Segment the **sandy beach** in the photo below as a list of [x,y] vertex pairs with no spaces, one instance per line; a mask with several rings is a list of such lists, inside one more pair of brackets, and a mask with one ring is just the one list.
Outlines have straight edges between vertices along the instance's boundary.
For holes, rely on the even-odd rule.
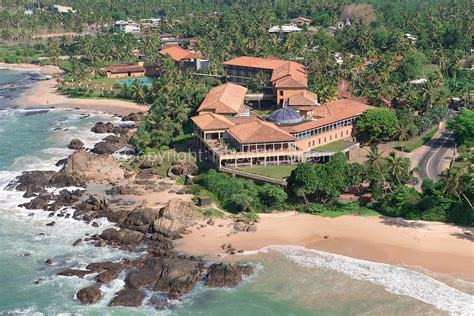
[[370,261],[420,268],[470,281],[474,281],[474,253],[473,230],[440,223],[413,221],[408,221],[400,219],[352,216],[343,216],[335,218],[326,218],[305,214],[279,213],[277,214],[262,214],[257,225],[257,231],[252,233],[246,232],[232,233],[231,221],[227,219],[217,219],[214,225],[203,225],[196,227],[182,239],[177,241],[177,246],[184,252],[197,255],[204,254],[213,259],[234,257],[238,260],[241,256],[227,256],[220,245],[231,243],[235,249],[250,251],[273,245],[295,245]]
[[118,115],[126,115],[133,112],[145,112],[148,107],[135,103],[126,101],[107,99],[79,99],[69,98],[57,92],[57,81],[55,77],[62,75],[63,71],[59,67],[51,65],[43,66],[28,64],[12,64],[0,63],[0,68],[4,68],[31,71],[38,71],[46,75],[50,75],[55,76],[51,79],[37,82],[21,96],[17,99],[14,105],[20,108],[28,109],[33,108],[74,108],[78,108],[89,111],[96,111]]

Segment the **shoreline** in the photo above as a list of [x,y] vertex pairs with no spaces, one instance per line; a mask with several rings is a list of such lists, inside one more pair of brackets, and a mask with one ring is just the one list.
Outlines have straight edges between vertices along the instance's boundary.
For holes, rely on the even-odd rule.
[[202,227],[194,227],[183,238],[176,241],[177,248],[187,254],[194,255],[202,255],[213,260],[241,260],[245,257],[241,255],[230,256],[221,248],[223,244],[230,244],[237,250],[248,252],[258,252],[266,247],[277,246],[298,246],[367,261],[390,264],[408,268],[419,268],[474,283],[474,246],[471,235],[464,234],[468,232],[473,233],[473,229],[460,227],[434,222],[409,221],[393,218],[364,217],[349,215],[333,218],[325,218],[307,214],[277,213],[275,214],[261,214],[256,232],[244,232],[232,233],[231,221],[226,219],[215,219],[215,224]]
[[120,116],[127,115],[131,113],[139,113],[148,111],[148,107],[133,102],[109,99],[80,99],[70,98],[60,94],[57,91],[57,80],[55,77],[60,76],[64,73],[58,66],[49,65],[47,66],[42,66],[31,64],[12,64],[0,63],[0,69],[9,69],[21,71],[38,71],[45,75],[50,75],[54,78],[42,81],[37,81],[29,88],[24,92],[18,95],[12,102],[12,106],[17,108],[24,109],[58,108],[59,109],[79,109],[89,111],[97,111]]

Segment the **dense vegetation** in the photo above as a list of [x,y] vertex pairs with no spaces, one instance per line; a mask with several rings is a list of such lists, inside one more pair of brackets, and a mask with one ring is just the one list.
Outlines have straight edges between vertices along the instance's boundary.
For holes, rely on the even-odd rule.
[[[332,100],[342,93],[363,97],[380,108],[365,113],[357,122],[356,131],[361,140],[371,144],[394,139],[403,142],[421,134],[426,137],[437,124],[446,117],[449,98],[459,98],[464,107],[472,106],[474,83],[473,71],[462,69],[471,67],[474,58],[469,50],[473,47],[473,20],[474,2],[467,0],[392,1],[386,0],[368,0],[359,5],[347,0],[332,1],[322,0],[264,0],[256,1],[234,0],[219,1],[203,0],[137,0],[132,6],[128,0],[64,0],[61,4],[73,6],[77,13],[52,13],[53,0],[37,2],[18,0],[3,4],[0,13],[0,60],[10,62],[46,62],[59,64],[67,73],[60,83],[61,91],[71,95],[127,98],[149,105],[150,109],[133,140],[134,145],[142,152],[150,152],[167,147],[177,137],[189,131],[189,120],[210,87],[220,83],[214,79],[204,79],[193,74],[178,72],[171,61],[158,57],[160,32],[169,32],[181,37],[197,37],[197,50],[211,59],[210,75],[223,75],[222,61],[241,55],[262,56],[272,55],[303,63],[308,70],[309,88],[317,93],[321,102]],[[386,215],[417,219],[448,221],[471,226],[474,218],[471,202],[474,197],[472,174],[473,155],[467,149],[473,145],[473,111],[465,110],[449,123],[460,146],[461,155],[456,165],[442,176],[442,180],[436,183],[424,181],[421,192],[414,190],[415,181],[408,159],[392,154],[385,157],[373,147],[366,165],[348,164],[344,157],[336,156],[325,165],[300,164],[289,178],[289,199],[283,190],[272,185],[258,186],[250,182],[211,172],[197,180],[199,184],[215,195],[223,208],[235,211],[263,211],[286,207],[290,201],[304,200],[303,210],[313,213],[324,211],[321,205],[334,205],[343,192],[370,193],[375,200],[370,206]],[[103,80],[103,67],[115,63],[137,63],[139,55],[145,55],[146,65],[161,63],[162,75],[148,85],[136,81],[129,85],[116,84],[107,87]],[[157,29],[145,30],[142,39],[118,32],[110,27],[115,20],[149,18],[162,18]],[[305,26],[303,33],[294,33],[283,39],[267,32],[270,26],[286,23],[300,15],[313,19],[312,30]],[[67,37],[59,39],[30,39],[33,34],[82,32],[95,35]],[[350,21],[350,26],[328,32],[338,21]],[[258,90],[261,85],[258,79],[251,83],[251,91]],[[410,80],[426,78],[423,84],[411,84]],[[24,9],[34,9],[31,16],[24,13]],[[406,33],[413,35],[417,40],[407,38]]]

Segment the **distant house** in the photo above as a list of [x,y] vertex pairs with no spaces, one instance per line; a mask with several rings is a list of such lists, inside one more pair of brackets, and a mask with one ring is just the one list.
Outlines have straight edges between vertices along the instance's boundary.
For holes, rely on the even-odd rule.
[[210,63],[208,59],[201,55],[191,51],[182,48],[177,46],[173,46],[160,50],[159,54],[163,56],[168,56],[174,60],[179,70],[185,70],[190,68],[196,71],[202,69],[209,68]]
[[305,25],[310,25],[312,21],[313,20],[300,16],[291,20],[292,24],[300,26]]
[[282,34],[280,33],[287,34],[296,32],[300,32],[303,30],[297,26],[293,24],[287,24],[285,25],[278,25],[270,27],[268,31],[269,33],[278,34]]
[[422,79],[411,80],[409,83],[412,85],[422,85],[427,83],[429,81],[425,78],[420,78]]
[[24,13],[23,11],[24,15],[30,16],[33,15],[34,11],[31,9],[26,9],[25,11],[24,9]]
[[417,40],[418,39],[409,33],[405,33],[404,36],[407,39],[413,44],[416,43]]
[[145,75],[145,68],[139,65],[131,65],[115,64],[117,65],[112,65],[105,68],[106,72],[106,77],[109,78],[113,78],[134,77],[140,77]]
[[54,11],[57,12],[65,14],[68,13],[74,13],[77,11],[73,9],[73,8],[69,6],[66,6],[55,4],[53,6]]

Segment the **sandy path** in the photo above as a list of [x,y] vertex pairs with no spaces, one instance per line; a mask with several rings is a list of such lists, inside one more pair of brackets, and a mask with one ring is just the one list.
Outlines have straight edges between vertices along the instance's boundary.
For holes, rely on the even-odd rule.
[[[228,234],[232,229],[227,227],[231,222],[227,220],[217,220],[214,226],[207,226],[203,228],[193,228],[192,232],[177,242],[178,247],[185,252],[197,255],[204,254],[214,259],[225,254],[220,245],[230,243],[238,250],[257,250],[269,245],[295,245],[329,252],[360,259],[391,264],[422,267],[433,272],[447,274],[460,278],[474,281],[474,244],[472,235],[465,234],[466,231],[473,233],[472,229],[466,229],[441,223],[407,221],[399,219],[351,216],[344,216],[336,218],[326,218],[303,214],[283,213],[285,214],[262,214],[257,227],[257,233],[246,233]],[[223,223],[223,227],[218,226]]]

